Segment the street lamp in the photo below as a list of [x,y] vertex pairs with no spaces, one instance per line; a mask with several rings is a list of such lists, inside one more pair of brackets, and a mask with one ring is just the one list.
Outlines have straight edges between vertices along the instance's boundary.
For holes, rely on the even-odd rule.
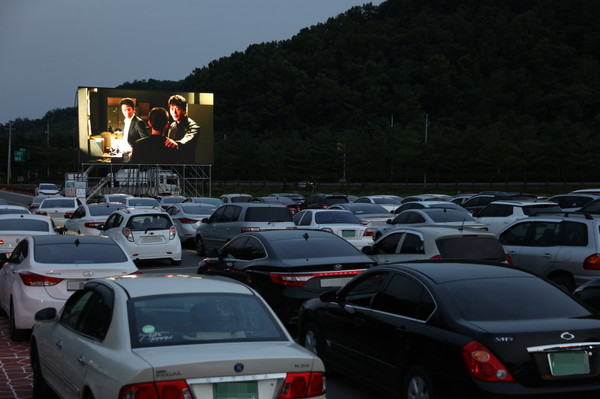
[[11,149],[12,141],[12,128],[13,122],[9,122],[9,133],[8,148],[7,169],[7,185],[11,184],[10,183],[11,175],[11,159],[12,147]]

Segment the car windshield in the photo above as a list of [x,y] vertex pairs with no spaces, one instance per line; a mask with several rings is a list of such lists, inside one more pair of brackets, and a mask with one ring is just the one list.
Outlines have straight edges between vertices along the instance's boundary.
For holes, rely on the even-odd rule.
[[40,184],[39,189],[48,190],[57,190],[57,186],[53,184]]
[[42,202],[40,208],[72,208],[75,206],[75,202],[71,199],[47,199]]
[[341,211],[327,211],[323,212],[315,212],[315,222],[318,224],[361,224],[359,220],[351,212]]
[[18,218],[13,219],[6,219],[0,220],[0,231],[29,231],[50,232],[52,229],[49,222],[41,220],[24,219]]
[[572,298],[563,290],[541,279],[534,277],[507,278],[479,279],[469,279],[451,282],[444,284],[446,290],[450,299],[459,310],[465,320],[472,321],[487,321],[539,319],[589,316],[590,312]]
[[319,258],[324,258],[354,257],[362,255],[354,246],[345,240],[333,235],[330,237],[314,237],[310,231],[305,232],[306,238],[301,240],[290,240],[286,239],[272,240],[272,246],[278,257],[282,259]]
[[131,199],[127,200],[127,204],[132,207],[141,206],[158,207],[159,205],[158,201],[152,198],[141,198],[137,199]]
[[451,258],[474,259],[502,262],[506,261],[504,249],[498,239],[493,237],[456,236],[458,237],[448,237],[436,239],[436,243],[442,258]]
[[119,263],[126,262],[128,258],[118,244],[108,241],[104,243],[82,243],[75,239],[73,242],[35,244],[34,256],[35,262],[47,264],[86,264]]
[[89,208],[89,212],[91,216],[106,216],[112,214],[115,210],[123,207],[123,205],[119,204],[105,204],[107,205],[95,206],[90,206]]
[[557,205],[548,205],[540,204],[542,205],[538,205],[526,206],[522,208],[524,214],[529,216],[536,215],[542,213],[559,213],[563,212],[561,207]]
[[236,294],[175,294],[150,296],[131,299],[128,303],[132,348],[223,342],[280,341],[286,341],[286,336],[274,317],[256,296]]
[[171,221],[167,215],[159,214],[143,214],[134,216],[128,221],[127,226],[134,231],[161,230],[168,229],[172,226]]
[[248,222],[273,222],[277,221],[286,222],[292,222],[292,217],[290,212],[287,207],[274,207],[251,207],[247,209],[245,215],[244,220]]

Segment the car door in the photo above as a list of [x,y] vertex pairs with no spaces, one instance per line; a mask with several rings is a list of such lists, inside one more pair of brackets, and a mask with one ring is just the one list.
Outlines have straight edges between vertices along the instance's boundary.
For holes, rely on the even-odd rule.
[[4,265],[0,269],[0,298],[2,307],[8,315],[10,308],[10,300],[12,293],[12,286],[18,276],[17,271],[21,263],[27,258],[29,244],[27,240],[22,240],[15,248]]
[[560,249],[560,221],[540,221],[527,221],[515,224],[511,227],[501,233],[500,240],[513,261],[514,265],[545,278],[554,265],[558,253]]
[[68,229],[68,233],[73,234],[80,234],[81,228],[81,224],[82,218],[86,216],[85,207],[79,206],[71,216],[65,219],[64,226]]
[[394,261],[393,259],[396,258],[396,254],[399,250],[400,244],[403,238],[406,233],[402,231],[396,231],[383,237],[376,243],[372,247],[368,254],[372,258],[379,264],[387,264]]

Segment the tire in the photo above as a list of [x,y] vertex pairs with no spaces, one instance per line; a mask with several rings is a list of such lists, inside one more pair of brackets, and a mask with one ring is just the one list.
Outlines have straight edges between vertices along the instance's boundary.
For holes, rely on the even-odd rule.
[[570,293],[572,293],[575,289],[575,283],[572,277],[566,274],[560,274],[550,277],[550,280],[564,290]]
[[36,342],[32,342],[30,352],[30,362],[33,374],[33,380],[32,399],[41,399],[56,398],[58,397],[47,384],[42,374]]
[[403,386],[403,399],[440,399],[434,385],[433,380],[427,370],[421,366],[417,365],[411,368],[406,375]]
[[205,254],[205,247],[202,239],[199,235],[196,239],[196,252],[198,256],[204,256]]
[[300,342],[302,346],[308,350],[322,359],[325,354],[325,344],[322,333],[317,325],[313,322],[309,322],[306,326],[300,338]]
[[25,340],[28,336],[30,330],[26,329],[20,329],[16,328],[14,313],[14,308],[13,303],[11,298],[10,306],[9,323],[9,335],[11,340],[16,341],[21,341]]
[[178,266],[176,265],[181,265],[182,261],[180,260],[171,259],[170,261],[171,265]]

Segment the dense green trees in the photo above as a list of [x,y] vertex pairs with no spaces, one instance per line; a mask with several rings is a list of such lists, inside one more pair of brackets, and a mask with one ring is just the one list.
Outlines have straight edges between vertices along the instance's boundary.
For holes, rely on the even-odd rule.
[[[212,178],[222,180],[339,180],[345,168],[348,181],[406,182],[422,180],[425,172],[429,181],[598,181],[595,165],[600,161],[600,55],[600,2],[588,0],[561,1],[557,0],[507,1],[483,0],[388,0],[377,7],[367,4],[299,32],[289,40],[251,45],[245,52],[237,52],[195,70],[181,82],[142,81],[128,82],[121,87],[215,92],[216,155]],[[345,142],[345,153],[336,150],[336,142]]]

